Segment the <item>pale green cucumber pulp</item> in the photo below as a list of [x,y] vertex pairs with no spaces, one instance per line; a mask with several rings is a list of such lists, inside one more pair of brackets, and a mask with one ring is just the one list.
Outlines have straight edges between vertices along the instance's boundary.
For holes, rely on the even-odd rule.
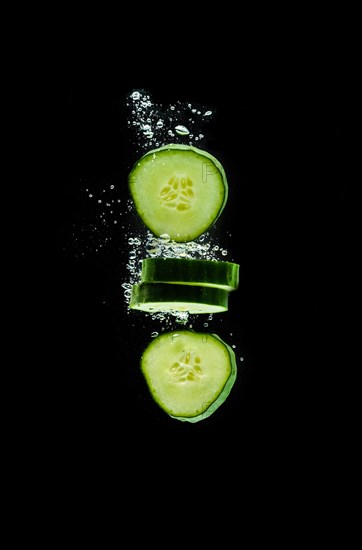
[[228,185],[226,175],[222,164],[211,154],[201,149],[191,146],[179,144],[170,144],[149,151],[136,162],[128,176],[128,186],[137,214],[144,224],[155,236],[159,237],[164,234],[168,234],[171,240],[178,242],[188,242],[196,239],[212,227],[224,209],[228,196]]
[[129,308],[135,310],[140,310],[151,313],[158,312],[188,312],[193,314],[216,313],[228,311],[228,304],[229,292],[224,289],[209,287],[161,283],[140,283],[132,286]]
[[195,422],[208,418],[223,404],[229,395],[237,377],[237,369],[235,353],[232,348],[217,335],[212,333],[200,333],[189,330],[176,330],[157,336],[146,348],[141,357],[141,369],[152,397],[157,404],[162,409],[171,417],[182,421]]
[[239,282],[239,264],[232,262],[212,260],[206,260],[175,258],[159,258],[146,258],[142,260],[141,282],[148,283],[163,283],[213,287],[223,289],[230,292],[238,288]]

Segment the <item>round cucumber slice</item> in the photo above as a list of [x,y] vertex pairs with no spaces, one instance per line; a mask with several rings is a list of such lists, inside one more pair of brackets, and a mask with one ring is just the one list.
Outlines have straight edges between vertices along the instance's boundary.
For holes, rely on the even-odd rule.
[[205,286],[218,288],[230,291],[237,289],[239,282],[239,264],[224,261],[170,258],[159,258],[146,258],[142,260],[141,282],[150,283],[162,283]]
[[185,242],[194,240],[209,229],[216,221],[225,207],[228,195],[228,184],[224,169],[220,162],[212,155],[205,151],[192,146],[177,144],[170,144],[149,151],[138,160],[133,167],[128,177],[129,190],[139,217],[148,229],[157,237],[167,233],[172,241]]
[[200,333],[189,330],[182,330],[165,333],[155,338],[146,348],[141,357],[141,369],[153,399],[170,417],[180,420],[194,423],[209,417],[225,402],[235,382],[237,375],[236,357],[232,348],[217,335],[212,333]]
[[140,310],[148,312],[164,312],[179,311],[183,312],[187,311],[193,314],[213,313],[224,312],[228,310],[228,302],[229,292],[223,289],[209,287],[182,285],[173,285],[165,283],[140,283],[133,286],[129,305],[130,309]]

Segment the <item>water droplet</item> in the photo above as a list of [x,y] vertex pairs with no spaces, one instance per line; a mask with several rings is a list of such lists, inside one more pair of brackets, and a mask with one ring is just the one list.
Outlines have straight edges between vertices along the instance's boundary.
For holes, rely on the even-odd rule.
[[244,358],[242,357],[240,357],[240,361],[244,361]]
[[206,111],[203,116],[208,116],[212,115],[212,111]]
[[185,126],[181,125],[177,125],[175,128],[176,133],[179,135],[189,135],[190,132],[189,131]]
[[151,337],[153,338],[157,337],[159,333],[156,331],[155,331],[151,333]]

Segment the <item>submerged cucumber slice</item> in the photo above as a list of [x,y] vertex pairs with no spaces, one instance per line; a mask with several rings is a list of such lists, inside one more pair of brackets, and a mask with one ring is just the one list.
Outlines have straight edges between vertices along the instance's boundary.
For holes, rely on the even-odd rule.
[[158,283],[156,282],[179,284],[197,286],[205,286],[219,288],[229,291],[237,289],[239,282],[239,264],[231,262],[211,260],[204,260],[173,258],[162,258],[146,258],[142,261],[141,282],[150,283]]
[[195,239],[205,232],[215,223],[225,206],[228,195],[228,185],[224,169],[220,162],[212,155],[205,151],[192,146],[177,144],[170,144],[147,152],[134,166],[129,175],[128,180],[129,189],[138,215],[148,229],[155,235],[159,237],[163,234],[168,234],[171,240],[178,242],[187,242]]
[[173,418],[194,423],[209,417],[223,404],[230,393],[237,376],[237,370],[235,354],[232,348],[217,335],[210,333],[197,333],[190,330],[181,330],[163,334],[155,338],[147,347],[141,356],[141,369],[153,399],[167,414]]
[[193,314],[214,313],[227,311],[229,292],[223,289],[209,287],[182,285],[173,285],[165,283],[142,283],[133,285],[129,305],[130,309],[140,310],[148,312],[156,312],[187,311]]

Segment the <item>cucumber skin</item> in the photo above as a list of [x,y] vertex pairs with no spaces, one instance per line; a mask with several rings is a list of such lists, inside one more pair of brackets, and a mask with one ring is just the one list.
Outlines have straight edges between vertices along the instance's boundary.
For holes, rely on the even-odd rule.
[[[157,301],[160,303],[165,302],[175,302],[175,301],[187,303],[198,303],[208,305],[216,305],[222,307],[224,311],[227,311],[228,305],[229,292],[225,290],[216,288],[209,287],[182,285],[173,285],[166,283],[140,283],[133,286],[131,299],[129,305],[130,309],[137,309],[137,305],[144,303]],[[209,311],[204,312],[209,314]]]
[[[222,288],[230,291],[237,290],[239,283],[239,264],[231,262],[193,259],[163,258],[145,258],[142,262],[141,282],[153,283],[164,282],[162,283],[184,284]],[[167,273],[171,267],[173,271],[173,276],[172,281],[167,279]],[[227,286],[221,285],[221,281],[225,282]],[[214,280],[210,283],[211,273]],[[197,276],[194,274],[197,269]]]
[[[231,372],[229,377],[219,395],[213,403],[204,411],[200,414],[194,417],[176,416],[169,413],[169,412],[162,408],[161,404],[155,399],[151,391],[150,394],[154,402],[171,418],[183,422],[196,423],[208,418],[225,402],[233,387],[237,378],[237,366],[235,352],[221,337],[214,333],[196,333],[201,336],[204,335],[213,337],[219,340],[224,345],[228,352],[231,365]],[[196,332],[190,330],[180,332]],[[147,379],[142,370],[142,373],[145,378],[147,384]],[[171,333],[165,333],[161,336],[165,336]],[[142,365],[142,360],[143,354],[140,361]]]
[[[218,213],[210,225],[197,235],[196,235],[191,239],[179,239],[175,237],[172,239],[176,242],[189,242],[198,238],[212,228],[220,217],[225,207],[228,200],[228,182],[224,168],[220,161],[210,153],[204,150],[191,145],[179,144],[170,143],[148,151],[135,162],[128,176],[128,189],[131,196],[133,199],[133,176],[134,172],[142,161],[149,155],[157,154],[158,152],[168,150],[177,150],[192,151],[197,154],[205,157],[213,163],[220,173],[224,186],[224,199],[221,205]],[[144,226],[146,225],[143,219],[138,213],[136,204],[134,202],[137,216]],[[162,233],[168,232],[164,231],[159,234],[153,231],[150,227],[146,226],[156,237],[160,237]]]

